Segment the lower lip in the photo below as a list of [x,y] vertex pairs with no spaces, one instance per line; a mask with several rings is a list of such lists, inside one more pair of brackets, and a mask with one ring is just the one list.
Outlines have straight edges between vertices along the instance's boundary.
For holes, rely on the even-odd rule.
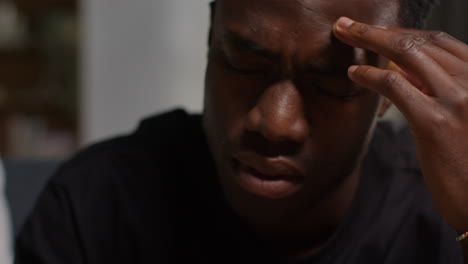
[[239,184],[243,189],[252,194],[261,197],[272,199],[283,199],[294,194],[294,193],[298,192],[301,186],[300,183],[294,180],[290,177],[272,176],[262,175],[250,168],[240,164],[238,162],[234,162],[234,165],[236,177]]

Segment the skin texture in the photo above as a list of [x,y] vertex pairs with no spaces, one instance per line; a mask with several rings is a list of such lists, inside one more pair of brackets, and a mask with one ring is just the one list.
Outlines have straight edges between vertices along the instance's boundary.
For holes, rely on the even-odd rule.
[[[312,248],[319,248],[345,216],[353,199],[359,179],[359,167],[370,140],[378,115],[384,113],[388,106],[376,92],[354,85],[347,76],[347,68],[354,64],[368,64],[379,67],[386,67],[388,60],[374,53],[352,48],[335,38],[332,33],[333,24],[341,16],[345,15],[368,23],[389,27],[397,25],[398,1],[383,0],[379,1],[363,0],[344,1],[316,0],[224,0],[219,2],[212,22],[209,59],[206,75],[204,126],[210,148],[215,160],[222,187],[226,197],[234,210],[245,222],[280,254],[294,255]],[[257,164],[275,164],[279,160],[286,161],[296,169],[298,175],[292,192],[267,191],[254,193],[239,182],[235,164],[239,159],[248,163],[270,168],[275,166]]]

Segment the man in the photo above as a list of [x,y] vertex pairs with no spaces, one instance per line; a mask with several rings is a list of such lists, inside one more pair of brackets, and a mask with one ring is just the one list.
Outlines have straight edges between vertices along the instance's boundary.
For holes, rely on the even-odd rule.
[[[463,263],[462,247],[455,241],[456,233],[468,231],[468,211],[465,207],[468,171],[468,49],[467,45],[443,34],[398,28],[419,26],[430,5],[429,1],[371,0],[334,1],[324,0],[220,0],[213,11],[203,117],[189,116],[180,110],[145,120],[134,134],[88,148],[62,167],[47,188],[18,240],[15,263],[370,263]],[[423,176],[421,176],[408,129],[399,130],[386,123],[377,125],[376,121],[388,108],[392,101],[408,118]]]

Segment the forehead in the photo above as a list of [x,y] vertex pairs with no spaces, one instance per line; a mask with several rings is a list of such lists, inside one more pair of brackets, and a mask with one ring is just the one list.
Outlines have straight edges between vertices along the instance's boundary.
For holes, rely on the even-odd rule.
[[347,16],[359,21],[373,24],[388,25],[396,25],[398,14],[399,0],[221,0],[221,6],[224,11],[226,19],[231,19],[253,23],[273,23],[280,20],[287,20],[297,26],[312,24],[332,25],[340,16]]
[[245,38],[253,41],[284,57],[293,57],[306,60],[321,53],[323,57],[330,57],[337,52],[345,52],[345,48],[333,42],[332,27],[335,21],[343,15],[365,23],[384,26],[397,26],[398,20],[399,0],[220,0],[218,4],[215,23],[215,29],[222,37],[227,32],[233,32]]

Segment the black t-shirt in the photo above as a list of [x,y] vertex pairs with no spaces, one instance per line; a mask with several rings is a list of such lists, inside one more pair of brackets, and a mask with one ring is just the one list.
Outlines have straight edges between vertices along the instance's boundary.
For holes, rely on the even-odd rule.
[[379,124],[364,164],[358,191],[346,218],[320,252],[299,261],[283,260],[265,248],[229,208],[218,185],[215,170],[203,134],[200,116],[189,115],[179,110],[144,120],[135,133],[89,147],[61,167],[43,192],[33,212],[19,236],[16,247],[16,263],[80,264],[125,263],[317,263],[462,263],[461,247],[455,240],[456,234],[443,220],[433,205],[424,184],[413,149],[411,138],[407,129],[397,129],[388,122]]

